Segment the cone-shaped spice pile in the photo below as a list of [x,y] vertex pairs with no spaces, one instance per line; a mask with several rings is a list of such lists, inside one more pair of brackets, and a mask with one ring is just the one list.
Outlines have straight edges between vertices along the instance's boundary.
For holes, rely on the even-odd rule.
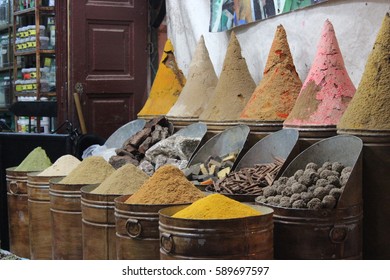
[[302,86],[302,83],[296,71],[289,47],[285,30],[282,25],[279,25],[276,31],[262,79],[241,114],[240,119],[246,121],[284,121],[288,116],[294,105]]
[[249,100],[256,86],[256,85],[251,76],[245,60],[241,54],[241,48],[234,32],[232,32],[229,44],[225,58],[222,71],[214,93],[203,113],[199,116],[199,120],[210,122],[237,121],[241,112]]
[[167,118],[192,118],[197,119],[204,109],[213,93],[218,81],[218,79],[208,53],[203,36],[202,35],[199,41],[189,68],[188,79],[177,101],[167,114]]
[[320,41],[317,48],[316,56],[293,109],[284,123],[284,127],[315,126],[336,126],[347,107],[356,90],[346,70],[341,52],[336,38],[334,28],[328,19],[324,25]]
[[169,39],[167,41],[164,48],[164,52],[154,81],[150,93],[149,97],[141,111],[138,114],[139,117],[162,115],[166,115],[177,100],[185,84],[186,80],[182,72],[177,65],[174,54],[174,49]]
[[373,49],[368,58],[362,77],[355,95],[345,113],[338,124],[338,129],[353,130],[390,130],[390,16],[388,12],[383,21],[375,42]]

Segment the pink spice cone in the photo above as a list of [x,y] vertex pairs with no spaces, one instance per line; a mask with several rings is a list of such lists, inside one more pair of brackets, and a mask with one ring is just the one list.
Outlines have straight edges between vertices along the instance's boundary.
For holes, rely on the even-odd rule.
[[326,19],[323,29],[320,41],[317,48],[317,52],[315,58],[308,75],[303,85],[293,109],[284,123],[284,127],[293,126],[336,126],[342,116],[354,94],[356,89],[351,80],[344,65],[344,61],[336,38],[334,29],[330,21]]

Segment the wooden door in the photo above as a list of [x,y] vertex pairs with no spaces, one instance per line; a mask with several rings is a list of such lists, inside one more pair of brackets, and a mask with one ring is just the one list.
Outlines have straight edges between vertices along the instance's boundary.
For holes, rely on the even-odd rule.
[[[73,100],[73,93],[78,89],[88,134],[92,133],[105,138],[109,137],[120,126],[136,118],[146,99],[147,94],[148,40],[148,0],[70,0],[70,13],[69,17],[70,27],[70,55],[70,76],[68,97]],[[74,112],[68,112],[77,120],[75,106],[70,106]]]

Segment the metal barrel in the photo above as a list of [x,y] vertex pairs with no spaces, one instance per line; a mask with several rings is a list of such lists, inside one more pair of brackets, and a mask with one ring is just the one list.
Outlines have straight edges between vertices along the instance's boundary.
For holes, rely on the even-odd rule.
[[230,219],[198,220],[172,218],[172,216],[186,206],[175,206],[162,209],[159,213],[160,249],[160,259],[166,260],[221,259],[273,259],[273,211],[271,208],[257,205],[249,205],[260,211],[263,215],[249,217]]
[[51,176],[37,176],[40,172],[27,173],[28,177],[27,183],[28,199],[29,227],[30,245],[30,258],[34,260],[48,260],[52,259],[52,236],[51,221],[50,208],[49,185],[49,181],[54,178]]
[[117,258],[122,260],[126,259],[131,260],[155,260],[160,258],[159,249],[159,231],[158,227],[159,217],[158,211],[163,208],[167,207],[172,205],[155,205],[133,204],[126,204],[125,202],[131,195],[124,195],[115,199],[115,217],[116,225],[117,247]]
[[81,187],[86,186],[81,184],[80,185],[62,184],[58,182],[63,178],[59,178],[50,180],[49,192],[50,200],[50,206],[52,230],[52,244],[53,260],[83,260],[82,243],[82,228],[81,205]]
[[359,138],[352,136],[334,136],[317,142],[298,155],[288,166],[281,176],[291,177],[299,169],[304,169],[307,163],[312,162],[321,165],[325,162],[339,162],[345,166],[351,166],[353,169],[348,181],[335,209],[325,209],[319,210],[287,208],[271,206],[274,210],[274,247],[276,259],[362,259],[363,208],[362,199],[362,153],[363,143]]
[[354,135],[362,139],[363,143],[363,209],[364,213],[363,222],[363,259],[390,259],[390,244],[389,240],[390,232],[390,224],[389,222],[390,212],[390,131],[370,131],[348,130],[339,130],[338,133],[341,134]]
[[115,214],[114,216],[115,206],[114,199],[120,195],[112,195],[91,193],[99,184],[94,185],[88,185],[81,188],[81,200],[82,222],[82,229],[83,259],[88,260],[117,260],[116,247]]
[[27,172],[19,171],[14,171],[15,167],[6,168],[7,195],[8,213],[9,233],[10,251],[17,256],[30,259],[30,250],[29,227],[28,201],[27,192]]

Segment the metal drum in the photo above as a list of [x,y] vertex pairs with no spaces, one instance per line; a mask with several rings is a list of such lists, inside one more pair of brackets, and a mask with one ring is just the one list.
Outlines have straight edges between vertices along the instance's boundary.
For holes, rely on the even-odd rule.
[[99,184],[94,185],[89,185],[81,188],[81,200],[82,222],[82,229],[83,259],[88,260],[117,260],[116,247],[116,242],[115,219],[114,211],[115,207],[114,199],[120,195],[112,195],[91,193]]
[[58,183],[62,178],[50,180],[49,194],[50,196],[50,207],[52,227],[52,240],[53,260],[83,260],[82,243],[82,227],[81,204],[81,193],[80,189],[86,185],[78,185],[62,184]]
[[338,134],[352,134],[359,137],[363,142],[363,209],[364,213],[363,222],[363,259],[382,259],[386,260],[390,259],[390,244],[389,240],[390,232],[390,225],[389,221],[390,213],[390,131],[367,131],[345,130],[339,130]]
[[7,195],[8,211],[9,237],[10,243],[10,251],[17,256],[25,258],[30,258],[29,222],[27,187],[27,172],[19,171],[14,171],[15,167],[6,168]]
[[351,166],[353,169],[348,181],[335,209],[327,209],[319,210],[287,208],[271,206],[274,210],[274,247],[276,259],[362,259],[363,212],[362,195],[362,154],[363,143],[359,138],[352,136],[336,136],[318,142],[307,149],[295,158],[288,166],[281,176],[291,177],[299,169],[304,169],[307,163],[312,162],[322,165],[325,161],[334,162],[339,162],[345,166]]
[[272,218],[273,212],[272,208],[256,205],[249,205],[262,213],[262,215],[249,217],[230,219],[198,220],[175,218],[170,217],[186,206],[175,206],[162,209],[159,213],[160,249],[160,258],[164,260],[223,259],[273,259],[273,222]]

